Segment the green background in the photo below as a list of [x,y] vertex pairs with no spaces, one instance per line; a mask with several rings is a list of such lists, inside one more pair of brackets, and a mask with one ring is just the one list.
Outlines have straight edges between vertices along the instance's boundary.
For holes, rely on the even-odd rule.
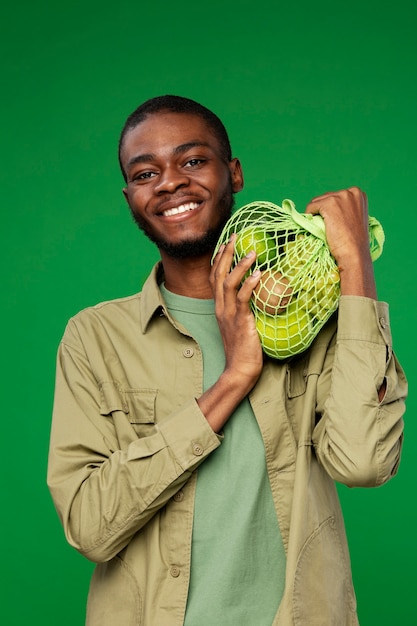
[[175,2],[92,1],[32,2],[25,0],[0,9],[1,86],[1,192],[3,292],[2,316],[3,408],[2,447],[2,544],[1,623],[5,625],[82,626],[85,600],[92,565],[66,544],[45,484],[56,348],[68,318],[87,305],[138,291],[157,254],[131,221],[120,190],[122,185],[116,158],[118,135],[126,116],[144,99],[169,92],[195,98],[218,113],[229,130],[235,156],[240,156],[246,175],[246,188],[237,198],[238,206],[258,198],[275,202],[291,197],[301,211],[313,195],[356,184],[368,192],[370,213],[382,221],[387,236],[384,254],[375,264],[380,298],[390,302],[394,346],[408,374],[411,392],[407,407],[405,448],[399,475],[388,485],[376,490],[340,490],[350,542],[361,624],[367,626],[416,624],[416,496],[414,450],[416,440],[414,383],[416,376],[415,236],[416,232],[416,13],[414,0],[387,3],[357,0],[348,3],[247,1]]

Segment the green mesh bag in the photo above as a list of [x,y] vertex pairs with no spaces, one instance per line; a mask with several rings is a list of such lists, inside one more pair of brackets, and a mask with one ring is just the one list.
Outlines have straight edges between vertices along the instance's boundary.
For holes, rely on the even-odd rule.
[[[340,278],[336,263],[329,250],[326,239],[324,221],[320,215],[299,214],[291,200],[284,200],[281,207],[266,201],[251,202],[235,212],[225,226],[219,239],[213,258],[221,244],[227,243],[232,233],[238,233],[232,267],[251,250],[255,249],[257,257],[250,271],[261,270],[260,281],[253,293],[251,303],[259,336],[264,352],[273,358],[282,359],[298,354],[308,348],[319,331],[338,307],[340,292]],[[380,256],[384,241],[384,233],[381,225],[375,218],[369,217],[369,236],[372,261]]]

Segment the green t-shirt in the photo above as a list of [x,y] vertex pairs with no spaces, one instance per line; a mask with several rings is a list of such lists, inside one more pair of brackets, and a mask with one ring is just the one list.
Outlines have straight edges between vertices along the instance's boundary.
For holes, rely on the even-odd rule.
[[[191,560],[191,578],[184,626],[271,626],[282,596],[285,580],[285,553],[275,511],[267,471],[262,436],[249,402],[246,398],[231,416],[223,429],[224,437],[222,444],[199,466],[195,502]],[[223,344],[215,316],[213,301],[189,298],[170,293],[161,285],[161,291],[171,315],[186,328],[199,344],[203,354],[204,390],[213,385],[223,370],[225,363]]]

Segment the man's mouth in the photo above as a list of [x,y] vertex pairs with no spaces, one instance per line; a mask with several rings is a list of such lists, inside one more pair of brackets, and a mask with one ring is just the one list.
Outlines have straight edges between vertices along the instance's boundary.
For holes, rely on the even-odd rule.
[[165,217],[169,217],[175,215],[184,213],[192,211],[198,208],[199,204],[200,203],[193,202],[190,202],[179,205],[178,207],[174,207],[166,210],[161,213]]

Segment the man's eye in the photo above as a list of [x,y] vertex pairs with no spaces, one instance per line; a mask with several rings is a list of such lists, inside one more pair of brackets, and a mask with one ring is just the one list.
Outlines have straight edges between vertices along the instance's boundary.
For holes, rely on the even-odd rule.
[[144,180],[152,178],[155,174],[155,172],[147,171],[146,172],[142,172],[137,174],[133,177],[133,180],[137,181]]
[[204,163],[206,161],[203,159],[193,158],[186,162],[185,167],[195,167],[200,165]]

